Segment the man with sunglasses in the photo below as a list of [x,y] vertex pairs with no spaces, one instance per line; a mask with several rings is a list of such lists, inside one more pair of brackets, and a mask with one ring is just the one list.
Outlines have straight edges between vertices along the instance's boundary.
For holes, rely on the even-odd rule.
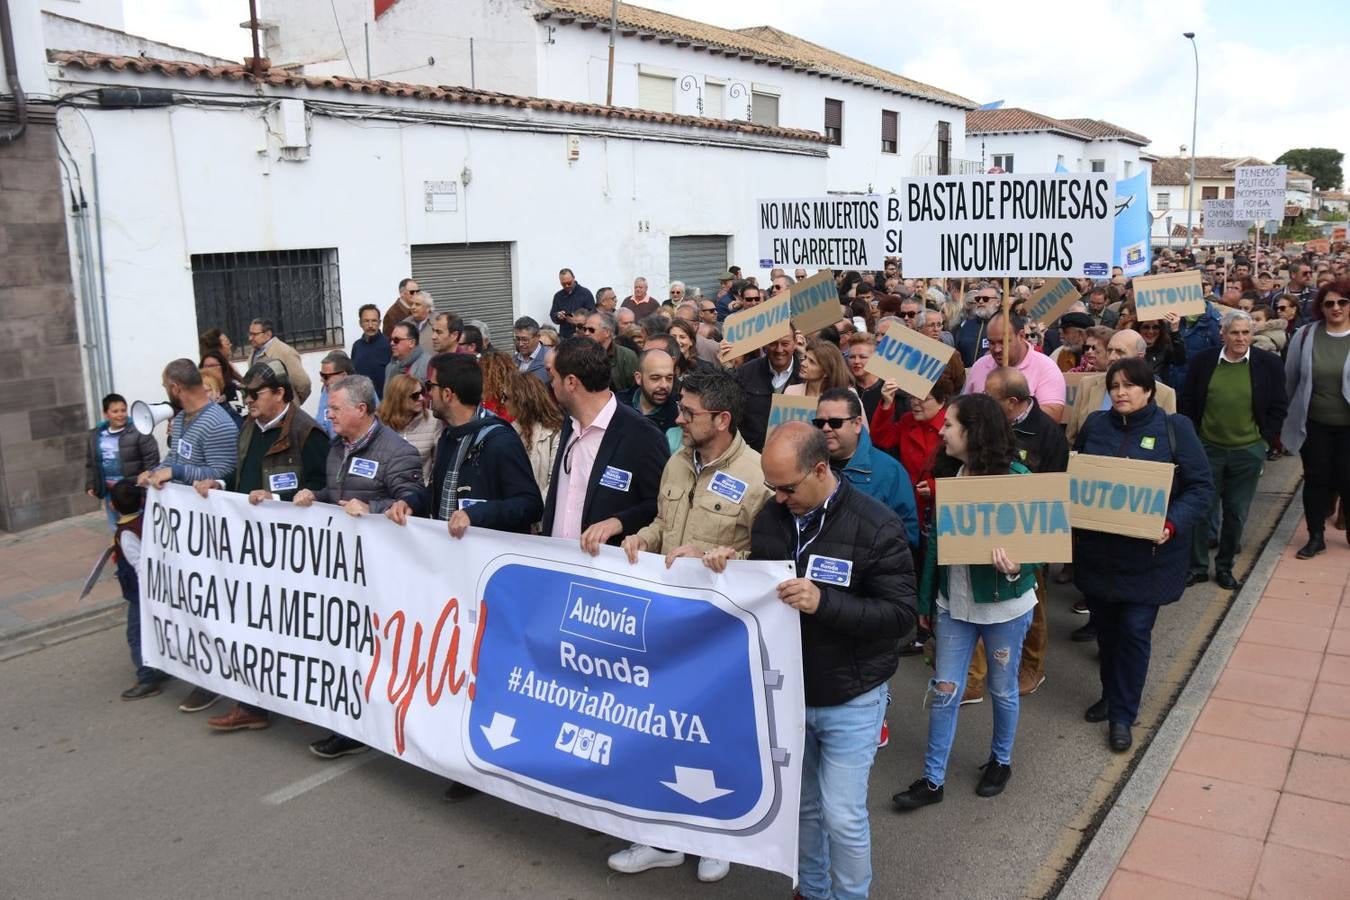
[[1317,293],[1317,289],[1313,282],[1313,268],[1305,263],[1299,263],[1291,267],[1288,284],[1272,296],[1272,306],[1286,299],[1293,303],[1297,311],[1297,322],[1306,322],[1312,318],[1312,304]]
[[956,346],[966,367],[970,368],[978,358],[988,351],[989,344],[987,334],[989,318],[999,309],[999,289],[989,282],[980,282],[968,304],[965,318],[957,330],[955,338]]
[[[294,394],[284,366],[275,360],[254,365],[245,375],[242,384],[249,417],[239,432],[237,462],[234,472],[227,480],[204,479],[194,482],[194,489],[205,498],[210,490],[223,489],[247,495],[250,503],[255,505],[270,500],[291,501],[300,489],[322,490],[326,482],[325,466],[330,442],[320,425],[294,402]],[[266,709],[237,702],[227,713],[208,719],[207,726],[218,731],[259,730],[270,726],[270,716]]]
[[833,469],[860,491],[881,503],[897,515],[903,524],[908,545],[911,550],[917,550],[921,538],[913,486],[906,472],[896,459],[875,449],[864,425],[863,408],[856,393],[848,388],[831,388],[820,395],[813,425],[825,435]]
[[420,336],[415,325],[408,322],[400,322],[394,328],[390,340],[392,357],[386,369],[386,382],[396,374],[406,374],[419,381],[425,381],[430,355],[419,345]]

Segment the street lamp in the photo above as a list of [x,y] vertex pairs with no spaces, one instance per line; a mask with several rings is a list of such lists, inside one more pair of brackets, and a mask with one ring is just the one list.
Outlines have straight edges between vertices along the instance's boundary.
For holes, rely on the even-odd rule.
[[1198,53],[1194,32],[1186,32],[1182,35],[1191,42],[1195,59],[1195,84],[1193,110],[1193,131],[1191,145],[1190,180],[1188,188],[1187,231],[1185,248],[1188,253],[1191,249],[1193,237],[1192,226],[1196,172],[1196,144],[1198,109],[1198,78],[1199,74]]

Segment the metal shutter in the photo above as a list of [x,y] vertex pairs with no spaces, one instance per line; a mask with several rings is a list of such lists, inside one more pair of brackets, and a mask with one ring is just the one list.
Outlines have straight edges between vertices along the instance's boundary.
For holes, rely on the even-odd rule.
[[670,279],[684,281],[688,289],[695,287],[701,288],[705,297],[710,299],[716,296],[719,286],[718,276],[727,270],[728,264],[727,248],[728,237],[719,235],[671,236],[669,243]]
[[779,97],[772,95],[756,92],[752,96],[752,120],[756,124],[774,127],[779,126]]
[[423,290],[431,293],[436,311],[450,311],[465,320],[480,319],[489,325],[491,342],[495,348],[511,351],[514,318],[511,272],[511,244],[504,242],[493,243],[420,245],[411,247],[412,276]]
[[713,82],[705,82],[704,95],[705,102],[703,116],[719,120],[725,118],[724,105],[725,85]]
[[638,74],[638,104],[639,108],[660,112],[674,113],[674,101],[675,79],[667,77],[645,74]]

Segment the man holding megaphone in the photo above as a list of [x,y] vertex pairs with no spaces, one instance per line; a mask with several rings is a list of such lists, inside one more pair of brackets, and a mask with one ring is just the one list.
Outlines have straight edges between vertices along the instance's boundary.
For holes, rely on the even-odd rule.
[[[169,429],[169,452],[160,467],[138,475],[137,484],[158,489],[168,482],[190,485],[199,480],[217,480],[229,482],[236,468],[238,428],[222,406],[209,400],[198,366],[189,359],[181,358],[169,363],[164,369],[162,383],[174,412]],[[196,687],[178,708],[184,712],[197,712],[208,708],[219,699],[219,694]]]

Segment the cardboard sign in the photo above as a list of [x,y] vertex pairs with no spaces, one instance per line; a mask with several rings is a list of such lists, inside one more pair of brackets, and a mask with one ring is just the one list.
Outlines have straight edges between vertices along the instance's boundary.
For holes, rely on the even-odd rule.
[[781,294],[771,300],[729,315],[723,323],[723,338],[733,345],[721,357],[724,362],[758,349],[792,333],[791,320],[790,295]]
[[1231,242],[1245,242],[1251,222],[1239,221],[1234,218],[1234,199],[1203,199],[1203,216],[1204,238],[1208,241]]
[[772,397],[766,435],[771,434],[775,428],[788,422],[799,421],[809,421],[816,416],[819,398],[794,395],[776,394]]
[[1344,223],[1339,225],[1332,225],[1330,231],[1329,240],[1333,242],[1345,242],[1350,231]]
[[1319,254],[1326,254],[1330,253],[1330,241],[1327,239],[1317,239],[1304,242],[1304,251]]
[[936,381],[942,374],[951,358],[956,352],[954,348],[901,324],[893,324],[878,341],[876,348],[864,369],[883,379],[893,379],[902,391],[920,398],[927,397]]
[[935,482],[935,532],[938,542],[939,565],[990,564],[993,549],[1002,547],[1013,562],[1025,564],[1072,561],[1069,478],[1064,472],[1043,474],[942,478]]
[[791,320],[798,330],[808,334],[832,325],[840,320],[842,314],[834,273],[826,269],[807,279],[796,283],[790,289]]
[[1235,169],[1234,219],[1241,221],[1251,221],[1282,220],[1284,216],[1287,178],[1287,165],[1269,165],[1265,166],[1240,166]]
[[[1066,390],[1065,395],[1065,410],[1071,410],[1074,408],[1081,384],[1087,376],[1095,373],[1083,372],[1063,372]],[[1066,418],[1068,414],[1066,411]]]
[[1023,277],[1028,276],[1108,278],[1114,253],[1116,196],[1114,176],[1100,173],[1035,175],[991,175],[923,177],[903,180],[902,189],[905,237],[904,264],[906,275],[958,277],[967,275]]
[[757,205],[759,228],[759,264],[761,268],[800,266],[819,268],[881,269],[886,256],[901,253],[901,203],[898,195],[837,195],[824,197],[760,200]]
[[1078,453],[1072,456],[1069,463],[1071,517],[1072,527],[1151,540],[1159,538],[1163,533],[1175,466],[1169,463],[1146,461]]
[[1167,312],[1174,312],[1182,316],[1202,314],[1206,308],[1200,272],[1194,270],[1184,272],[1135,278],[1133,282],[1137,320],[1141,322],[1162,319]]
[[1032,295],[1026,305],[1027,316],[1030,321],[1050,324],[1064,315],[1073,304],[1081,300],[1082,296],[1069,279],[1062,278],[1050,280]]

